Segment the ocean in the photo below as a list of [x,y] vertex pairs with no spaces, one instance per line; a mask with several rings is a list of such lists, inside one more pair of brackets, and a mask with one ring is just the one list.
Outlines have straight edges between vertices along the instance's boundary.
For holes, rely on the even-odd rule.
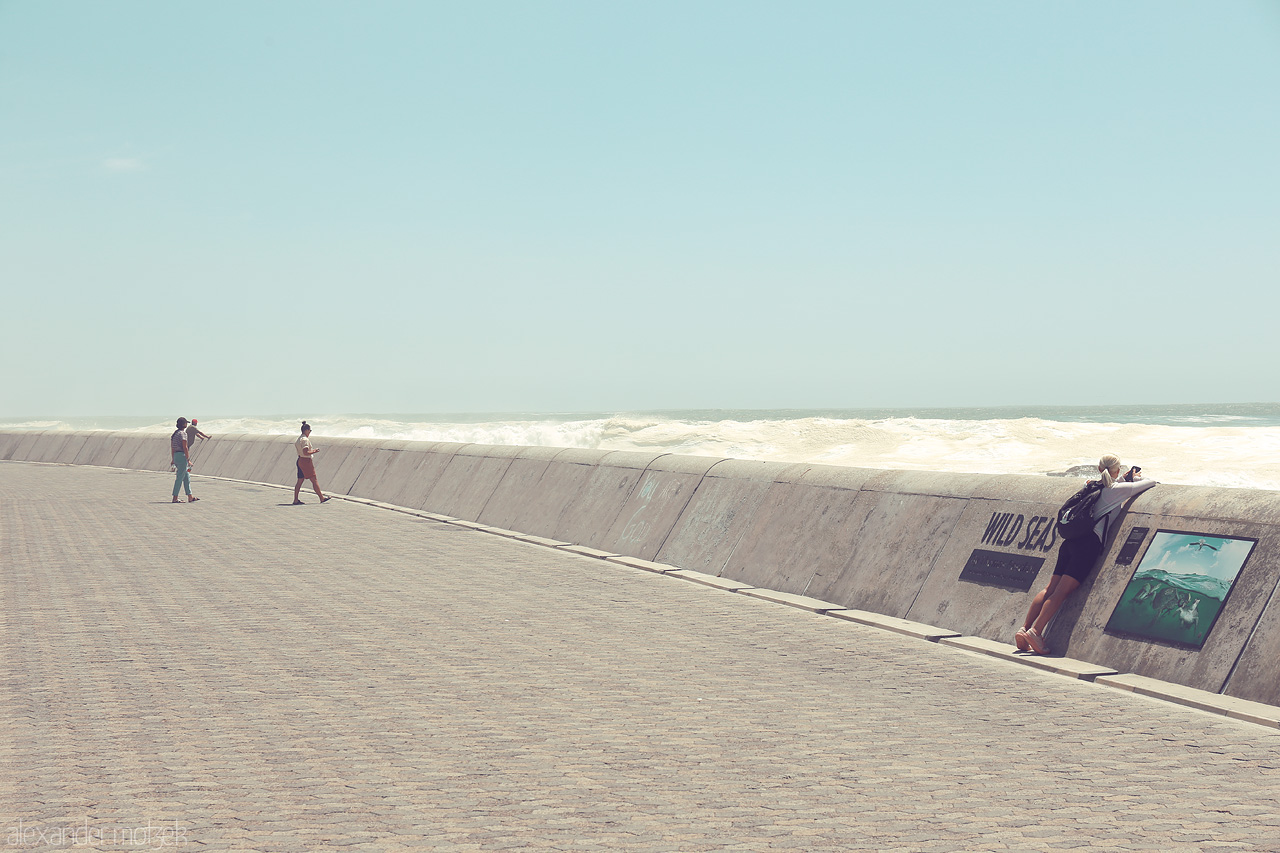
[[[665,452],[744,459],[951,472],[1041,475],[1080,474],[1108,452],[1143,468],[1144,475],[1166,483],[1280,489],[1280,403],[1249,404],[1136,406],[768,410],[687,410],[599,413],[313,414],[203,417],[194,411],[204,432],[296,435],[303,416],[313,425],[313,441],[320,447],[327,436]],[[169,434],[175,417],[91,417],[56,419],[0,419],[0,429],[100,429]]]

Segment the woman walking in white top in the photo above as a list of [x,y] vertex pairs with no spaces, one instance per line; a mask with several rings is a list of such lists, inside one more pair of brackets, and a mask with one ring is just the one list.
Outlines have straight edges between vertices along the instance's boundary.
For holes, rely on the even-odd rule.
[[312,457],[320,451],[312,446],[309,440],[311,428],[307,422],[303,421],[301,427],[301,435],[295,443],[295,447],[298,455],[297,466],[297,481],[295,486],[294,505],[301,505],[306,503],[300,500],[299,493],[304,480],[309,479],[321,503],[327,502],[330,498],[323,494],[318,484],[317,476]]

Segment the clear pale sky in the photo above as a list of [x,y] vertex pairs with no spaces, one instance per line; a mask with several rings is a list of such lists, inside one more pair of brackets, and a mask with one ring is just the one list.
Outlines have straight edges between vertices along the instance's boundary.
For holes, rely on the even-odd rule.
[[363,2],[0,2],[0,416],[167,413],[396,412],[1275,401],[1280,274],[1280,3],[1274,2]]

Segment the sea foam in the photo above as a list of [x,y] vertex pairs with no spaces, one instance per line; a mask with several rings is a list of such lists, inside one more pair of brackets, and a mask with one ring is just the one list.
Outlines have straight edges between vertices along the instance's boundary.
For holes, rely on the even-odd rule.
[[[330,437],[345,437],[658,452],[796,463],[812,463],[877,468],[997,474],[1061,474],[1080,466],[1089,471],[1103,453],[1116,453],[1124,463],[1141,465],[1146,476],[1168,483],[1280,489],[1280,424],[1238,426],[1231,415],[1167,418],[1165,423],[1120,423],[1058,420],[1032,417],[993,418],[843,417],[774,413],[751,417],[737,411],[732,418],[706,414],[621,414],[590,416],[455,416],[431,420],[425,416],[373,416],[339,415],[309,418],[317,445]],[[295,434],[299,419],[279,417],[201,418],[200,428],[208,433]],[[77,429],[96,428],[74,419],[0,423],[3,429]],[[128,431],[169,433],[172,423],[134,421]]]

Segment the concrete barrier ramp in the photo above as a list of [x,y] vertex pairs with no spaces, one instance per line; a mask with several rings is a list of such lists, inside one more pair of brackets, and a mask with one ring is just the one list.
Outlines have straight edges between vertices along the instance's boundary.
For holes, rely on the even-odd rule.
[[162,437],[149,434],[127,433],[115,457],[112,467],[117,467],[136,470],[165,471],[174,463],[168,433]]
[[269,483],[296,483],[296,452],[292,445],[293,437],[276,435],[257,435],[250,438],[248,451],[236,459],[236,473],[232,476],[250,481]]
[[89,441],[90,434],[83,432],[77,432],[71,434],[68,438],[59,448],[51,460],[60,464],[73,464]]
[[9,458],[17,460],[33,461],[33,452],[45,432],[39,431],[19,434],[11,449]]
[[[597,459],[594,455],[598,451],[576,451],[561,454],[549,470],[560,493],[570,496],[569,502],[558,515],[555,528],[549,535],[553,539],[603,548],[614,523],[626,504],[640,478],[649,465],[666,454],[629,451],[610,451]],[[589,467],[589,475],[582,481],[580,472],[572,469],[579,464]]]
[[348,491],[350,495],[385,501],[384,495],[394,490],[392,482],[401,475],[411,457],[403,456],[407,451],[429,444],[410,440],[390,440],[381,442],[364,464],[358,476]]
[[237,436],[231,435],[214,435],[211,439],[198,442],[195,457],[197,472],[214,476],[229,476],[218,472],[226,470],[225,461],[234,448],[238,446]]
[[656,561],[718,576],[728,563],[730,557],[755,515],[757,508],[775,482],[797,466],[791,464],[743,460],[721,460],[707,470],[656,557]]
[[94,465],[94,461],[103,451],[108,442],[112,439],[113,433],[105,432],[91,432],[85,433],[86,437],[84,444],[78,450],[74,459],[70,460],[70,464],[85,465]]
[[75,433],[65,432],[49,432],[43,434],[33,449],[32,460],[47,463],[56,463],[60,461],[59,457],[69,442],[76,438]]
[[646,468],[618,513],[602,544],[591,546],[648,560],[654,559],[682,514],[706,472],[721,460],[704,457],[664,455],[653,460]]
[[415,449],[405,451],[405,457],[399,462],[394,476],[384,481],[382,499],[395,504],[416,509],[424,509],[428,495],[437,483],[455,454],[468,445],[454,442],[416,443]]
[[536,519],[540,507],[564,498],[549,481],[544,484],[543,479],[556,456],[563,452],[561,448],[526,447],[514,456],[483,508],[477,521],[497,528],[533,533],[554,527],[554,519],[547,521]]
[[425,506],[433,511],[470,521],[477,521],[484,507],[522,447],[494,446],[469,444],[454,453],[425,500]]
[[814,578],[832,575],[847,562],[850,545],[864,518],[857,512],[858,498],[862,487],[875,472],[871,470],[820,465],[797,465],[779,474],[760,502],[720,574],[751,585],[805,595]]
[[14,452],[20,444],[24,436],[20,433],[0,431],[0,460],[10,460],[13,456]]
[[379,453],[379,445],[366,440],[347,438],[337,438],[322,440],[313,435],[312,444],[319,452],[313,457],[322,489],[327,493],[348,494],[370,460]]
[[844,563],[832,572],[815,573],[806,595],[837,602],[846,607],[871,611],[906,619],[968,502],[967,493],[981,481],[981,477],[934,474],[931,494],[921,491],[931,486],[916,472],[883,472],[867,482],[856,498],[849,517],[851,538]]

